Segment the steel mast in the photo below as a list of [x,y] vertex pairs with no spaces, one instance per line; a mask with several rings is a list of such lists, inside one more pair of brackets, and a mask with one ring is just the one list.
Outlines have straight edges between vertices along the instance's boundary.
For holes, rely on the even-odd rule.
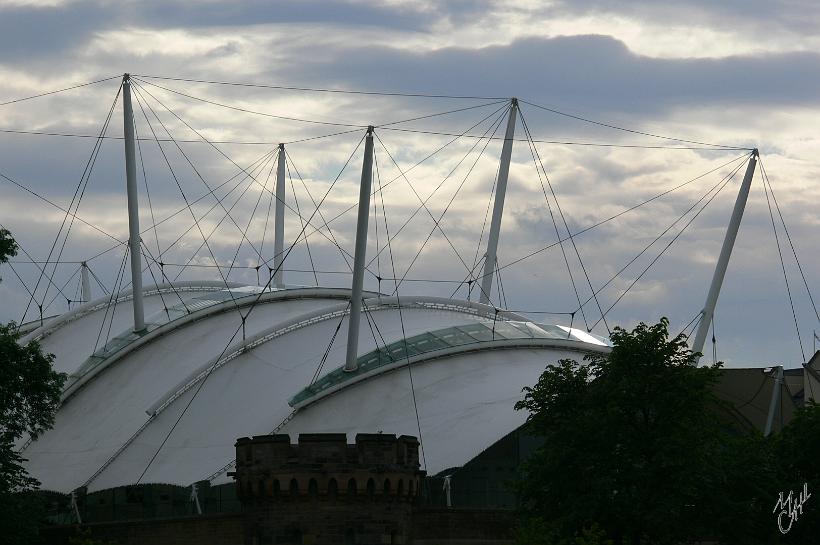
[[91,300],[91,294],[89,274],[89,270],[87,264],[84,260],[81,264],[81,296],[83,304]]
[[352,288],[351,292],[347,347],[344,370],[348,372],[355,371],[358,366],[357,358],[358,352],[359,329],[361,316],[363,282],[365,265],[372,177],[373,151],[373,126],[369,126],[367,130],[360,187],[354,260]]
[[127,193],[129,228],[129,241],[133,303],[134,326],[133,330],[138,333],[145,330],[142,285],[141,251],[140,246],[141,241],[139,223],[139,212],[135,154],[134,121],[131,99],[130,75],[126,73],[123,77],[122,89],[123,93],[124,133]]
[[284,289],[283,272],[284,244],[285,181],[285,175],[286,157],[284,144],[280,142],[278,151],[277,174],[275,193],[276,204],[275,209],[274,242],[274,287],[278,289]]
[[[692,351],[702,353],[703,348],[707,333],[712,322],[715,308],[742,218],[755,169],[759,150],[754,149],[750,157],[743,181],[740,188],[718,260],[710,288],[701,316],[699,324],[692,347]],[[698,357],[694,364],[697,365]]]
[[492,217],[488,240],[487,250],[485,256],[484,268],[480,285],[481,291],[479,301],[484,304],[489,304],[494,272],[497,264],[497,250],[510,164],[515,127],[518,109],[518,103],[517,98],[512,98],[504,142],[502,149]]

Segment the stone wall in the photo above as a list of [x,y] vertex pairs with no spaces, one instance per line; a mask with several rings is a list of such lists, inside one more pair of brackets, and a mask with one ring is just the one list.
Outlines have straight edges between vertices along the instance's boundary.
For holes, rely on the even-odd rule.
[[243,545],[243,519],[241,514],[210,514],[212,515],[175,518],[85,524],[81,526],[63,526],[47,527],[41,532],[43,545],[68,545],[70,538],[85,535],[89,538],[106,544],[113,543],[120,545]]
[[[417,504],[424,472],[419,469],[419,443],[414,437],[383,434],[358,434],[354,444],[348,444],[345,434],[301,434],[297,444],[292,444],[288,435],[273,435],[238,439],[236,445],[236,471],[232,473],[243,512],[85,524],[81,530],[90,538],[107,544],[128,545],[383,545],[391,544],[440,545],[507,545],[511,543],[512,514],[508,510],[423,508]],[[43,544],[65,545],[79,530],[74,526],[48,527],[43,534]],[[146,513],[134,510],[135,516]]]
[[235,477],[245,516],[245,541],[246,545],[285,544],[403,544],[410,542],[413,503],[418,493],[423,472],[419,470],[418,442],[414,437],[383,434],[358,434],[354,444],[348,444],[344,434],[301,434],[297,444],[291,444],[288,435],[259,436],[239,439],[236,444],[237,458]]
[[[245,542],[243,535],[244,523],[242,514],[209,514],[200,516],[87,524],[82,526],[60,526],[47,528],[43,532],[43,545],[68,545],[71,536],[78,536],[78,528],[90,538],[106,544],[129,545],[241,545]],[[420,509],[413,512],[409,539],[406,543],[414,545],[511,545],[512,516],[510,511],[468,509]],[[334,512],[334,508],[326,506],[318,511],[310,511],[311,505],[305,504],[306,509],[290,522],[300,522],[310,528],[315,525],[327,528],[337,516],[351,514],[342,507],[339,512]],[[320,545],[334,542],[332,537],[328,542],[309,531],[302,534],[300,543]],[[390,543],[391,535],[387,533],[377,536],[379,543]],[[365,512],[370,505],[364,499],[357,507],[359,512]],[[342,544],[345,537],[342,529]]]

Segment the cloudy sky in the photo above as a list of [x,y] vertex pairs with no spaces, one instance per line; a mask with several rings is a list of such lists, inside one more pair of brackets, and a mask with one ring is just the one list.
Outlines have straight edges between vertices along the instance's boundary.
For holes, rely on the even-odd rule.
[[[127,230],[122,140],[122,101],[117,98],[122,72],[135,73],[134,108],[140,143],[141,226],[165,222],[142,235],[148,253],[165,264],[169,278],[220,278],[257,283],[256,264],[272,256],[272,224],[269,220],[272,154],[278,142],[287,142],[290,179],[285,241],[292,244],[307,217],[310,255],[302,238],[289,256],[285,269],[323,273],[287,272],[289,283],[347,286],[351,276],[342,252],[352,253],[364,126],[376,125],[377,184],[390,185],[376,196],[369,241],[370,271],[366,286],[378,289],[377,278],[406,277],[400,292],[468,296],[463,280],[483,253],[482,228],[495,178],[509,96],[521,98],[521,114],[535,143],[536,161],[519,118],[499,252],[504,298],[492,293],[497,305],[533,312],[532,319],[569,324],[570,314],[597,289],[604,312],[630,288],[605,318],[610,327],[669,317],[676,333],[701,309],[744,168],[742,148],[758,148],[810,289],[820,298],[818,127],[820,123],[820,5],[813,1],[681,1],[672,6],[650,1],[586,0],[543,2],[385,1],[291,2],[0,0],[0,175],[0,220],[34,261],[60,258],[60,265],[40,264],[54,281],[38,280],[40,270],[22,253],[0,271],[0,320],[35,319],[41,303],[47,315],[64,311],[78,289],[78,261],[91,258],[90,268],[108,290],[117,284]],[[803,346],[799,345],[759,168],[716,313],[717,357],[735,365],[798,365],[813,350],[812,333],[820,327],[775,207],[774,213]],[[557,246],[519,260],[557,241],[556,228],[578,232],[694,178],[685,186],[576,237],[583,268],[572,245]],[[597,303],[593,300],[574,316],[573,324],[606,334]],[[431,97],[317,92],[269,88],[264,85],[440,96]],[[75,222],[60,227],[78,186],[82,195]],[[17,99],[107,78],[103,82],[29,100]],[[97,154],[92,136],[101,132],[113,103],[112,120]],[[254,87],[162,79],[157,77],[262,84]],[[620,274],[621,269],[662,233],[662,237]],[[452,137],[465,132],[473,136],[495,134],[496,140]],[[144,274],[146,284],[161,273],[155,265]],[[582,121],[579,117],[638,132],[624,131]],[[394,262],[384,243],[390,231]],[[313,205],[326,195],[319,215]]]

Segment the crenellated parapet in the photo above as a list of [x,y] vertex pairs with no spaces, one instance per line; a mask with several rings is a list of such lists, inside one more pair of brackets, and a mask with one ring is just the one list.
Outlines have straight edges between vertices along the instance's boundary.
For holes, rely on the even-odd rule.
[[243,507],[246,544],[263,543],[297,544],[306,543],[341,544],[354,543],[362,545],[389,543],[401,544],[408,543],[414,502],[424,475],[419,463],[419,443],[416,437],[387,434],[358,434],[353,444],[348,444],[346,434],[300,434],[297,443],[292,444],[288,435],[272,435],[241,438],[236,441],[236,471],[232,474],[237,483],[237,492]]
[[354,444],[348,444],[346,434],[300,434],[296,444],[291,444],[289,435],[273,435],[239,438],[236,443],[236,470],[234,474],[240,499],[244,501],[263,500],[288,501],[310,499],[325,501],[375,500],[382,501],[411,501],[418,494],[420,481],[424,474],[420,469],[418,450],[419,444],[415,437],[386,434],[357,434]]

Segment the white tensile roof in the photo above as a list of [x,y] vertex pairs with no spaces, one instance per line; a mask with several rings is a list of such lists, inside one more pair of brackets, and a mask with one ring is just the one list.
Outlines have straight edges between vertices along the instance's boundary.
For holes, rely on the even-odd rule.
[[[236,437],[280,433],[340,432],[378,432],[414,435],[421,438],[428,474],[462,465],[524,422],[526,415],[513,409],[523,387],[534,384],[546,365],[562,358],[580,359],[584,353],[610,350],[605,340],[571,328],[532,323],[523,317],[472,302],[429,297],[390,297],[368,292],[360,330],[358,372],[343,374],[350,290],[334,288],[296,288],[276,290],[237,286],[227,289],[213,282],[188,282],[178,285],[145,288],[147,334],[131,334],[131,298],[124,292],[118,295],[112,326],[108,325],[114,305],[104,297],[46,322],[23,340],[39,339],[45,351],[56,354],[55,368],[70,375],[54,427],[35,441],[21,444],[28,471],[42,482],[42,488],[67,492],[85,485],[90,491],[134,483],[164,482],[185,485],[205,479],[226,483]],[[243,326],[241,316],[253,307]]]

